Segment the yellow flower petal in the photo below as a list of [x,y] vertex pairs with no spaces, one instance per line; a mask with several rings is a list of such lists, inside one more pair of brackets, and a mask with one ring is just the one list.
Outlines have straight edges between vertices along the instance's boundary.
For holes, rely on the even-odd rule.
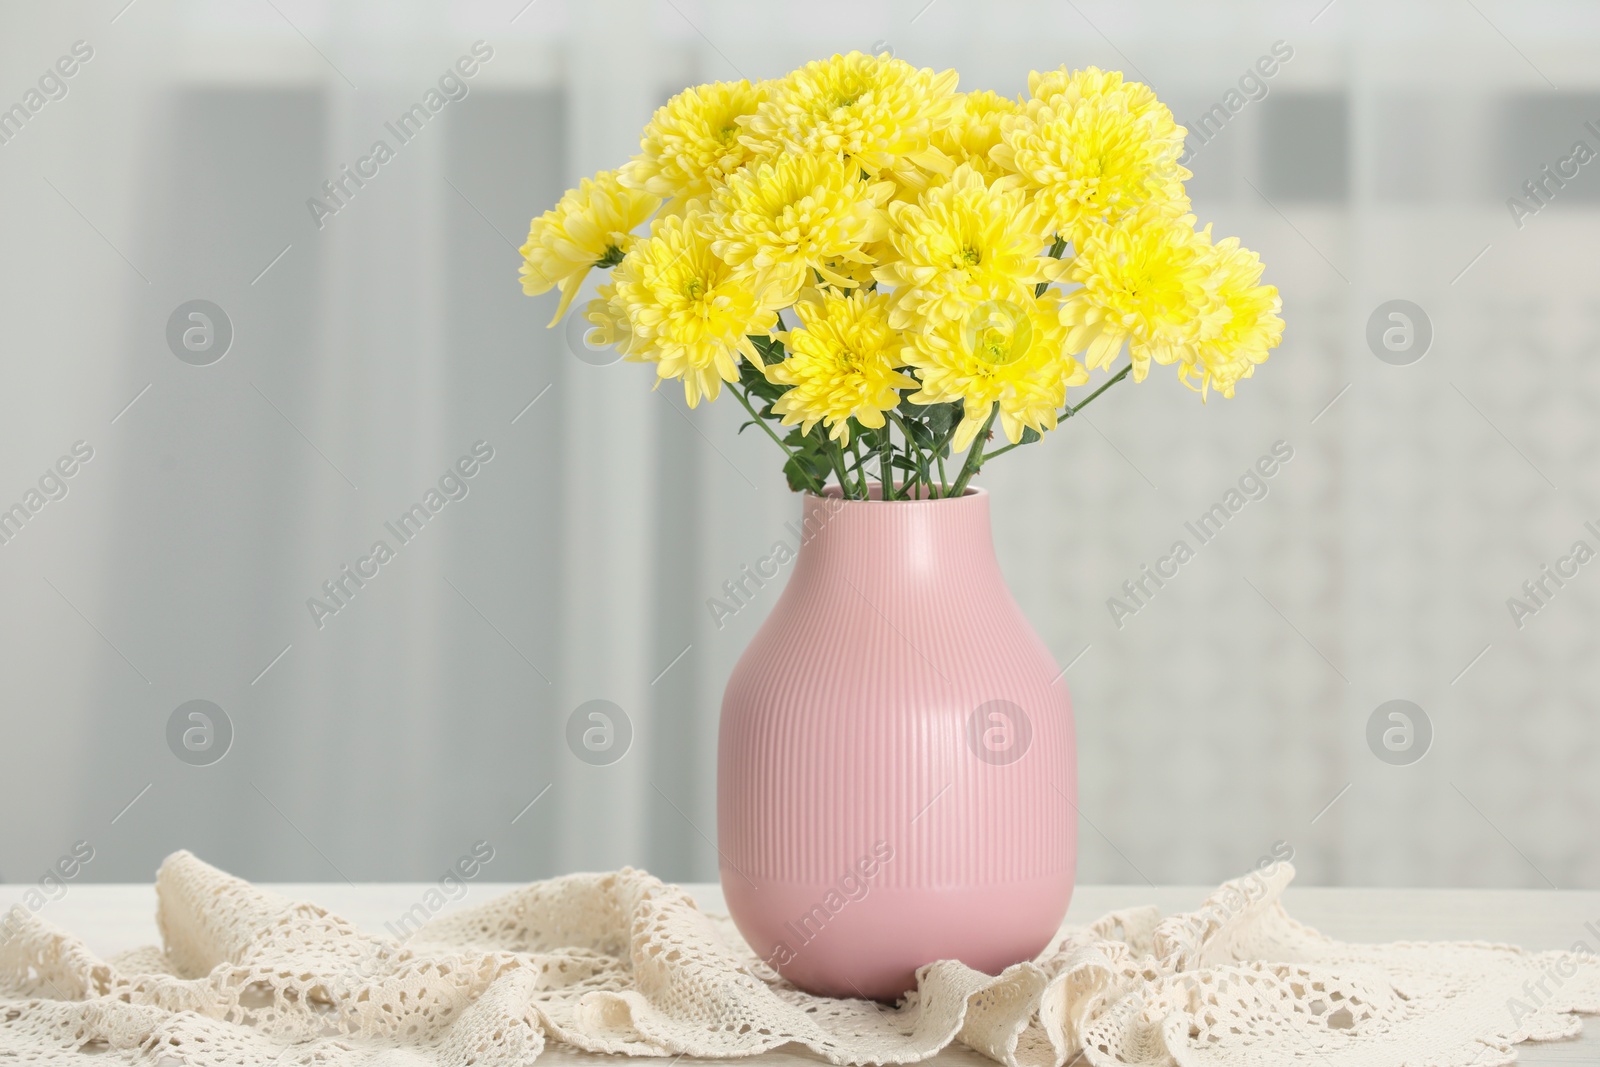
[[813,292],[792,308],[800,325],[780,335],[789,353],[783,361],[764,368],[767,379],[773,383],[791,386],[774,404],[773,411],[782,417],[783,425],[801,424],[805,433],[819,421],[830,428],[830,438],[849,444],[849,418],[873,429],[885,425],[884,412],[899,404],[899,389],[916,389],[918,382],[897,370],[906,341],[890,324],[888,296],[857,291],[846,294]]
[[554,326],[565,313],[588,271],[598,265],[615,263],[635,241],[632,232],[655,212],[660,202],[657,197],[621,186],[615,171],[606,171],[582,180],[578,188],[567,192],[554,208],[532,221],[527,242],[520,249],[523,260],[520,270],[522,288],[527,295],[537,295],[559,285],[563,298],[549,326]]
[[1149,204],[1159,205],[1167,214],[1182,216],[1190,209],[1181,182],[1191,174],[1178,163],[1185,133],[1147,86],[1092,67],[1080,72],[1058,71],[1030,76],[1030,97],[1017,114],[1001,118],[1001,141],[989,152],[996,166],[1020,175],[1034,196],[1048,227],[1078,246],[1094,226],[1115,223]]
[[872,56],[854,52],[807,64],[772,85],[769,97],[744,123],[746,145],[761,159],[788,154],[841,156],[861,171],[873,176],[891,176],[927,165],[939,166],[937,153],[930,155],[935,129],[947,122],[956,104],[957,72],[920,69],[887,55]]
[[886,261],[873,273],[877,281],[895,288],[894,326],[905,329],[922,322],[967,314],[975,301],[987,297],[1021,302],[1030,298],[1036,284],[1047,280],[1056,261],[1042,255],[1048,242],[1040,219],[1025,193],[1001,183],[991,185],[978,170],[964,163],[948,180],[925,191],[915,204],[899,202],[890,205],[891,227],[887,238]]
[[738,359],[753,352],[747,335],[768,333],[776,324],[776,310],[762,300],[762,291],[748,273],[734,268],[714,255],[705,234],[705,217],[697,204],[691,203],[683,215],[664,215],[653,223],[649,237],[638,242],[614,271],[609,308],[627,324],[622,349],[627,360],[656,363],[659,378],[682,378],[687,402],[693,408],[703,399],[716,400],[723,382],[738,381]]
[[820,272],[833,284],[848,288],[854,281],[838,269],[839,262],[871,264],[864,247],[883,238],[888,224],[883,208],[893,190],[891,183],[862,180],[856,166],[834,155],[784,155],[769,163],[762,163],[731,175],[710,202],[709,228],[712,252],[731,266],[749,270],[757,286],[772,287],[771,299],[781,306],[792,302],[810,279],[810,271]]
[[1019,303],[997,296],[975,303],[965,317],[940,321],[910,334],[905,359],[915,370],[922,387],[910,400],[919,405],[960,401],[964,415],[951,446],[963,452],[990,411],[998,403],[1007,440],[1019,441],[1024,428],[1043,433],[1054,426],[1068,386],[1087,380],[1082,367],[1063,350],[1067,329],[1060,321],[1058,294],[1048,291],[1041,297],[1029,296]]
[[665,198],[672,208],[694,198],[707,198],[726,177],[754,158],[751,149],[742,139],[742,120],[753,114],[769,93],[770,84],[739,81],[704,85],[683,90],[657,111],[643,133],[640,152],[619,174],[623,184]]

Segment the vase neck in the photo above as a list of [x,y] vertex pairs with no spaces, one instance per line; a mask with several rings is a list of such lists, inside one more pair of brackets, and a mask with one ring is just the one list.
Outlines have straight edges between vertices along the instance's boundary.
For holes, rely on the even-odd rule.
[[803,496],[802,533],[796,577],[803,581],[841,577],[859,585],[879,588],[900,586],[903,581],[930,582],[947,587],[972,582],[987,585],[998,579],[986,491],[970,490],[963,497],[920,501],[844,500],[836,496]]

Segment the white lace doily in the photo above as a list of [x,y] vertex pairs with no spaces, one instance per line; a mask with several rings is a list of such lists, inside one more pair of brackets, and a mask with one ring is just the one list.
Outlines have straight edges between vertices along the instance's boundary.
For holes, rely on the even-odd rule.
[[947,960],[920,970],[918,988],[900,1007],[811,997],[768,974],[726,919],[702,913],[683,890],[635,870],[551,879],[433,921],[406,943],[368,933],[317,906],[267,893],[180,851],[158,872],[159,925],[165,944],[99,960],[76,938],[20,908],[6,920],[13,935],[0,946],[0,1063],[254,1065],[527,1065],[553,1040],[591,1051],[648,1056],[743,1057],[796,1042],[837,1063],[910,1063],[958,1042],[1011,1067],[1060,1067],[1080,1056],[1089,1064],[1369,1067],[1486,1067],[1513,1062],[1515,1042],[1574,1036],[1582,1025],[1575,1013],[1600,1013],[1600,966],[1592,956],[1474,943],[1360,945],[1337,942],[1290,919],[1279,900],[1294,871],[1288,865],[1222,886],[1197,913],[1162,918],[1151,908],[1115,913],[1088,927],[1066,927],[1043,956],[992,977]]

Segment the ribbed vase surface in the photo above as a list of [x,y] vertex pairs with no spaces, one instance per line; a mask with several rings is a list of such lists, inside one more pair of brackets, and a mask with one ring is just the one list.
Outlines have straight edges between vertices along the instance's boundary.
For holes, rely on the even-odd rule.
[[1076,852],[1076,765],[1070,699],[1054,659],[1020,612],[999,571],[993,548],[987,493],[976,489],[959,498],[927,501],[843,501],[834,496],[805,496],[803,534],[792,577],[731,675],[722,706],[718,766],[718,832],[722,883],[730,913],[746,939],[767,963],[801,988],[818,994],[893,999],[913,986],[915,968],[938,959],[955,958],[989,974],[1038,954],[1056,931],[1071,898]]

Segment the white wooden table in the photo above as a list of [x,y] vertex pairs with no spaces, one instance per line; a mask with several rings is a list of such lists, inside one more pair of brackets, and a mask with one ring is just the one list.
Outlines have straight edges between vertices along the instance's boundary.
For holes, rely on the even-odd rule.
[[[1428,940],[1478,940],[1516,944],[1533,949],[1569,948],[1580,939],[1594,941],[1584,924],[1600,925],[1600,892],[1511,890],[1367,889],[1291,887],[1284,898],[1290,915],[1337,938],[1353,941]],[[47,904],[39,914],[84,939],[90,949],[105,956],[133,946],[160,942],[154,922],[155,897],[152,885],[73,884],[62,899]],[[354,885],[322,883],[266,886],[288,897],[313,901],[375,932],[415,903],[429,886],[403,883]],[[1068,919],[1086,923],[1116,909],[1152,903],[1166,913],[1193,909],[1204,899],[1210,887],[1079,886]],[[1600,1065],[1600,1016],[1586,1020],[1583,1037],[1573,1041],[1519,1045],[1520,1063],[1531,1065]],[[552,1065],[615,1062],[613,1057],[590,1056],[551,1046],[538,1062]],[[516,886],[496,883],[469,883],[467,896],[446,909],[482,902]],[[933,1060],[942,1067],[992,1065],[992,1060],[955,1048]],[[686,887],[705,910],[725,911],[719,886],[695,884]],[[824,1062],[804,1049],[770,1053],[758,1059],[772,1065]],[[27,885],[0,885],[0,913],[21,899]],[[679,1065],[717,1062],[683,1058]]]

